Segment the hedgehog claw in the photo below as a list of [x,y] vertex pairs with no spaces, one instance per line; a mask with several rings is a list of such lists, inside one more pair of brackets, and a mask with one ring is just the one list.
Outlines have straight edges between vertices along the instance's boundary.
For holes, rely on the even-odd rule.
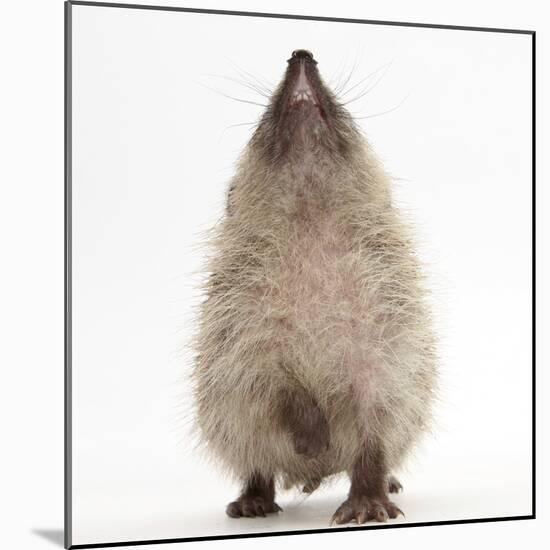
[[341,504],[332,517],[330,525],[339,524],[350,523],[354,521],[358,524],[363,524],[370,520],[374,520],[378,522],[386,522],[390,519],[395,519],[400,514],[404,516],[403,512],[392,502],[385,498],[378,499],[363,497],[349,497],[345,502]]
[[402,485],[396,477],[392,475],[391,474],[388,478],[388,491],[391,493],[398,493],[403,491],[403,487]]

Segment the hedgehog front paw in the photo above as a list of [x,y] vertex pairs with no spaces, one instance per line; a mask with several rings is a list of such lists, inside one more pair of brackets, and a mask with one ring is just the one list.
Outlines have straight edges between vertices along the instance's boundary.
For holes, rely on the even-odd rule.
[[283,393],[281,400],[281,420],[282,426],[290,435],[296,453],[308,459],[314,458],[328,450],[330,441],[329,428],[327,418],[312,396],[306,391],[302,389],[295,389]]
[[243,495],[237,500],[228,504],[226,511],[227,515],[233,518],[246,517],[265,517],[266,514],[275,513],[282,511],[279,505],[275,502],[267,499],[261,496],[255,496]]
[[300,418],[298,422],[293,426],[292,433],[294,448],[297,454],[304,456],[307,459],[312,459],[327,451],[330,444],[330,436],[328,423],[326,418],[322,411],[317,407],[311,407],[308,411],[306,418]]
[[403,512],[392,502],[385,497],[381,498],[369,498],[365,496],[355,497],[350,497],[341,504],[332,517],[331,523],[340,524],[349,523],[354,521],[358,524],[363,524],[370,520],[375,520],[379,522],[385,522],[389,519],[394,519],[400,514],[404,516]]
[[327,451],[329,447],[330,441],[328,427],[324,430],[307,432],[294,435],[294,446],[296,453],[303,456],[308,459],[312,459]]

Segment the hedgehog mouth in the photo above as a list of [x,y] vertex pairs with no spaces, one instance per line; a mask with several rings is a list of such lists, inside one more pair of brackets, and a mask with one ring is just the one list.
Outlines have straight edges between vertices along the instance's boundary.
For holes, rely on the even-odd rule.
[[306,63],[303,62],[299,64],[298,70],[290,87],[287,97],[287,108],[285,113],[287,117],[294,118],[303,122],[313,119],[321,121],[325,120],[321,106],[321,102],[312,83],[311,78],[306,71]]
[[305,104],[309,103],[318,108],[318,104],[313,94],[312,90],[306,90],[300,89],[302,90],[296,90],[291,96],[290,101],[290,105],[293,106],[300,103]]
[[333,133],[330,96],[319,75],[316,62],[311,53],[304,50],[296,50],[288,61],[287,70],[279,92],[270,107],[267,118],[276,125],[277,133],[276,139],[287,146],[294,145],[298,151],[303,146],[307,148],[318,145],[330,138]]
[[291,124],[304,124],[320,122],[324,122],[323,112],[315,96],[312,92],[308,92],[301,90],[293,93],[289,99],[285,117],[289,122]]
[[290,96],[290,104],[291,106],[302,103],[309,103],[318,107],[318,102],[314,91],[305,71],[305,64],[301,62],[298,75]]

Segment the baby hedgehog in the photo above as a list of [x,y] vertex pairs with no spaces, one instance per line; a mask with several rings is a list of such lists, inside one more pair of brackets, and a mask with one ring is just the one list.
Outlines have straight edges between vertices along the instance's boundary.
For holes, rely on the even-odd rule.
[[346,471],[351,481],[350,493],[331,518],[333,523],[386,521],[403,513],[387,496],[401,487],[390,473],[400,467],[413,444],[428,427],[436,380],[436,356],[419,267],[408,235],[390,198],[390,181],[349,114],[321,79],[312,53],[297,49],[288,61],[287,69],[239,162],[228,193],[226,214],[214,229],[205,298],[200,307],[193,376],[198,428],[208,448],[242,484],[242,494],[225,509],[230,517],[253,517],[281,511],[275,500],[276,481],[287,488],[297,485],[310,494],[326,477]]

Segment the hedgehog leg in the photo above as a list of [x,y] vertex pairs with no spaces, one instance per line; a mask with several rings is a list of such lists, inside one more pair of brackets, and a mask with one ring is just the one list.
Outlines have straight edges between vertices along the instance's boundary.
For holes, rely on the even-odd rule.
[[283,428],[290,433],[296,453],[308,459],[314,458],[328,450],[330,441],[329,428],[326,417],[311,395],[302,388],[286,391],[281,401],[281,420]]
[[282,510],[274,500],[275,495],[274,482],[273,477],[267,479],[258,474],[254,474],[246,482],[241,496],[235,501],[231,502],[226,509],[227,515],[233,518],[246,517],[254,517],[258,516],[265,517],[266,514],[278,512]]
[[359,525],[370,520],[374,520],[385,523],[389,518],[393,519],[403,512],[392,502],[388,498],[387,493],[389,488],[383,450],[381,446],[369,441],[355,463],[351,475],[351,485],[347,500],[334,513],[331,523],[341,524],[356,521]]

